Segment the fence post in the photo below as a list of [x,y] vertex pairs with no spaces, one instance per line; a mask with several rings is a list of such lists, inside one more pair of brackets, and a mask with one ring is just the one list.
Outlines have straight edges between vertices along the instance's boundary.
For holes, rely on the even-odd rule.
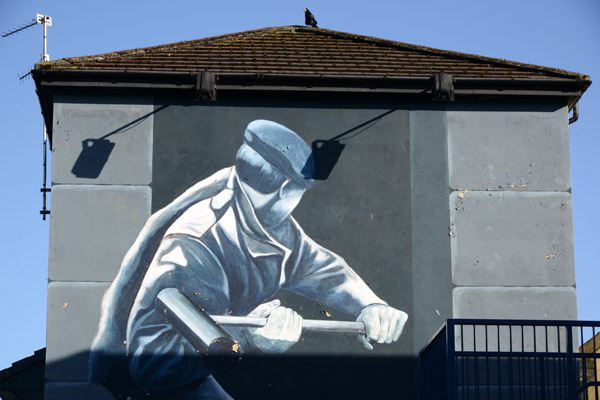
[[574,359],[573,352],[573,337],[572,332],[573,326],[567,323],[567,378],[567,387],[569,399],[576,400],[576,390],[574,385],[576,380],[575,371]]
[[456,400],[457,382],[456,383],[455,341],[455,330],[454,321],[449,319],[446,323],[446,367],[447,389],[446,391],[448,395],[447,400]]

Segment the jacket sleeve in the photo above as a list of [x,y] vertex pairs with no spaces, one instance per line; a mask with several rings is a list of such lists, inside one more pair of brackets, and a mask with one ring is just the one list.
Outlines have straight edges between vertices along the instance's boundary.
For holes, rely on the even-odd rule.
[[291,263],[291,270],[286,288],[287,289],[307,297],[318,301],[354,317],[358,316],[363,308],[371,304],[387,304],[374,293],[361,278],[346,262],[343,258],[331,251],[319,245],[304,233],[295,220],[291,219],[290,234],[295,236],[296,247],[295,256]]
[[155,307],[156,298],[159,292],[166,288],[177,288],[193,300],[208,314],[225,314],[229,304],[228,282],[221,265],[211,252],[196,238],[183,235],[167,236],[162,242],[147,272],[130,314],[127,329],[127,353],[131,377],[144,389],[159,389],[163,390],[181,386],[207,377],[212,371],[208,363],[186,339],[178,333],[160,312]]

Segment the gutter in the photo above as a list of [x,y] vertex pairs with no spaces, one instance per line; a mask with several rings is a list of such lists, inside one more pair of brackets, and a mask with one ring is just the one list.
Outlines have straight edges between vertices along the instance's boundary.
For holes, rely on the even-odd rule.
[[571,124],[577,121],[579,117],[579,111],[578,102],[574,104],[574,105],[572,108],[573,112],[573,116],[569,118],[569,124]]
[[[267,82],[269,87],[276,89],[277,84],[286,83],[293,86],[301,86],[307,83],[306,87],[344,84],[348,83],[371,86],[376,83],[380,87],[391,87],[408,83],[426,85],[431,82],[431,76],[420,77],[360,76],[335,75],[295,74],[247,73],[195,72],[129,71],[85,70],[51,70],[37,69],[32,71],[35,80],[45,85],[60,86],[71,86],[69,85],[96,87],[103,86],[107,87],[132,86],[143,84],[159,87],[175,87],[181,89],[190,88],[198,74],[206,73],[215,75],[217,84],[225,87],[232,82],[242,81],[248,84],[256,82]],[[461,86],[483,86],[487,87],[502,86],[510,86],[516,88],[528,86],[542,89],[547,86],[557,86],[578,88],[574,91],[585,91],[591,84],[590,80],[562,78],[525,79],[521,78],[451,78],[458,89]]]
[[217,95],[226,97],[256,93],[286,96],[328,94],[335,96],[351,95],[357,99],[362,96],[396,98],[406,100],[452,101],[456,99],[479,98],[522,97],[564,98],[571,110],[592,82],[584,79],[554,78],[528,79],[516,78],[455,78],[445,73],[436,73],[429,76],[418,77],[360,76],[296,74],[197,72],[130,71],[54,69],[36,69],[32,71],[46,124],[51,136],[53,96],[56,91],[73,90],[90,90],[139,92],[157,94],[168,94],[212,101],[217,100]]

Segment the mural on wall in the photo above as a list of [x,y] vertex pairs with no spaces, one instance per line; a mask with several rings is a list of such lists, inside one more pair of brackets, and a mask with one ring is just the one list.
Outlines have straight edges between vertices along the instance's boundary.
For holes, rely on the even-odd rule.
[[[375,294],[343,258],[313,241],[291,215],[306,191],[312,189],[315,171],[312,148],[293,131],[273,121],[254,120],[246,129],[234,166],[219,171],[193,186],[167,206],[151,216],[123,261],[121,269],[104,298],[101,321],[90,357],[90,382],[105,384],[111,391],[122,390],[130,393],[129,381],[141,390],[164,394],[168,398],[191,396],[195,398],[230,398],[212,376],[214,366],[207,355],[229,355],[259,353],[283,353],[299,341],[304,329],[353,333],[365,349],[398,341],[408,314],[389,305]],[[305,321],[292,309],[282,305],[277,297],[279,290],[288,290],[327,305],[354,318],[357,322]],[[218,324],[209,316],[222,316]]]

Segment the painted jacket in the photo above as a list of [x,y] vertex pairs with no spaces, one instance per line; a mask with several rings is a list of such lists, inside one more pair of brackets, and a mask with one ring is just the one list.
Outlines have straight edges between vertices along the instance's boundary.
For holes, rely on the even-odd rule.
[[[141,387],[148,389],[156,388],[165,389],[181,386],[210,375],[211,369],[186,339],[178,334],[155,307],[156,296],[162,290],[169,287],[178,288],[209,314],[247,315],[257,306],[271,298],[281,289],[290,290],[356,317],[365,306],[375,303],[386,303],[377,297],[340,256],[320,246],[307,236],[291,216],[276,228],[265,229],[256,218],[249,201],[240,187],[234,167],[229,172],[226,184],[217,192],[189,206],[167,229],[142,280],[128,316],[125,341],[131,375]],[[252,344],[244,337],[243,330],[230,330],[230,334],[247,346]]]

